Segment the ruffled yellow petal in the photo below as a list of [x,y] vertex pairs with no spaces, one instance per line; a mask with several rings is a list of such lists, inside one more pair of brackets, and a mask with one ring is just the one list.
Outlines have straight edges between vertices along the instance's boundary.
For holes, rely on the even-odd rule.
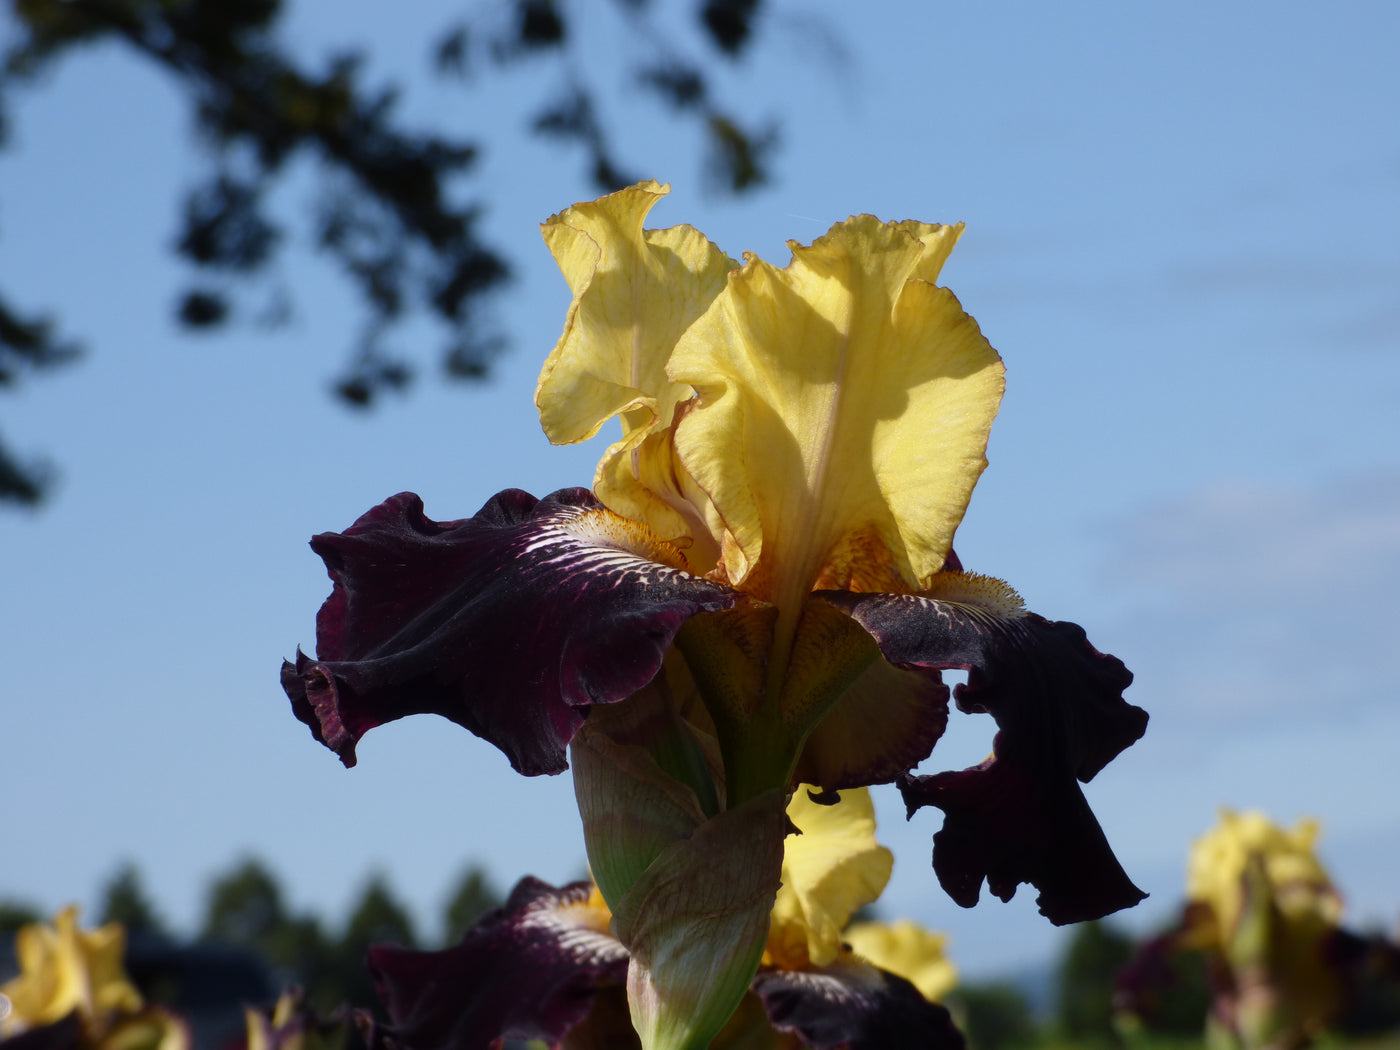
[[1315,917],[1333,926],[1339,921],[1342,903],[1314,849],[1320,826],[1314,820],[1302,820],[1290,831],[1272,823],[1261,812],[1236,813],[1222,809],[1218,826],[1194,842],[1188,865],[1187,899],[1208,905],[1219,925],[1220,935],[1228,938],[1239,920],[1244,905],[1245,873],[1251,857],[1260,857],[1274,903],[1286,918],[1297,921]]
[[986,442],[1004,388],[1001,360],[950,292],[931,283],[962,229],[909,222],[886,224],[862,215],[839,224],[808,248],[794,244],[792,264],[781,271],[750,255],[714,303],[678,342],[667,370],[672,382],[694,387],[700,401],[677,426],[676,447],[685,467],[711,499],[726,528],[722,556],[729,581],[780,605],[819,585],[860,589],[917,588],[942,566],[985,459]]
[[907,979],[930,1001],[939,1002],[957,985],[957,970],[945,953],[947,935],[930,931],[911,920],[902,920],[892,923],[870,922],[854,924],[846,929],[844,938],[854,951],[877,967]]
[[805,784],[795,792],[787,808],[788,817],[801,831],[800,835],[788,835],[783,847],[782,884],[774,905],[765,964],[787,970],[830,965],[840,954],[843,931],[855,911],[877,899],[888,881],[893,863],[892,853],[876,843],[873,805],[865,788],[843,791],[836,805],[823,805],[813,801]]
[[668,380],[664,367],[677,338],[717,295],[733,262],[693,227],[681,226],[663,230],[643,230],[646,215],[669,188],[651,180],[566,210],[542,224],[543,237],[574,294],[562,336],[543,367],[535,396],[543,428],[553,443],[572,443],[592,437],[605,421],[623,412],[633,414],[631,429],[647,429],[653,421],[668,426],[674,404],[690,396],[689,388]]
[[691,226],[644,231],[645,216],[670,187],[649,181],[568,209],[542,224],[543,236],[574,294],[562,336],[543,367],[535,396],[544,432],[556,445],[591,439],[608,419],[621,415],[623,435],[602,457],[595,478],[595,492],[615,512],[646,522],[663,538],[685,545],[695,536],[697,572],[709,571],[718,555],[718,544],[704,530],[703,514],[686,504],[684,487],[694,483],[673,479],[669,429],[677,405],[692,397],[691,387],[670,381],[664,369],[677,339],[719,293],[735,263]]
[[624,436],[670,424],[674,404],[692,395],[688,387],[668,380],[664,368],[677,338],[709,304],[724,285],[726,274],[737,265],[692,226],[644,231],[646,214],[670,189],[651,180],[566,210],[541,225],[544,238],[574,293],[563,334],[543,367],[536,393],[542,426],[552,443],[574,443],[592,437],[606,420],[624,413]]

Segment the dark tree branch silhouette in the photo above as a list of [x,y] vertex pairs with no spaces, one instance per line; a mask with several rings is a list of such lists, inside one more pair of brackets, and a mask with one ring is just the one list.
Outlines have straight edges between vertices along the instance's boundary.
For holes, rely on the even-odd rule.
[[[283,0],[11,0],[18,35],[0,65],[0,103],[58,61],[95,42],[116,41],[169,74],[194,111],[197,147],[211,172],[185,194],[177,252],[195,271],[175,313],[187,329],[209,329],[248,313],[237,301],[271,273],[289,230],[265,203],[294,157],[310,157],[316,168],[318,207],[310,219],[312,241],[343,271],[365,306],[366,318],[334,390],[345,404],[367,407],[386,391],[406,387],[416,372],[415,364],[389,351],[385,338],[395,324],[412,315],[430,315],[446,333],[442,359],[446,376],[469,379],[483,378],[507,341],[486,306],[511,273],[506,257],[480,236],[481,199],[461,201],[460,182],[473,171],[483,147],[462,137],[406,129],[395,112],[398,89],[364,84],[363,52],[346,53],[313,72],[279,45],[275,31]],[[708,146],[707,172],[716,188],[738,194],[766,180],[776,129],[749,129],[713,101],[710,79],[747,50],[760,20],[760,0],[700,0],[693,25],[705,58],[691,58],[654,25],[651,0],[612,0],[629,30],[633,83],[697,126]],[[532,132],[584,150],[593,187],[606,193],[634,180],[614,158],[599,92],[584,75],[589,58],[576,52],[574,26],[583,5],[556,0],[499,0],[470,7],[470,18],[446,30],[434,50],[438,71],[459,76],[482,60],[501,67],[533,56],[557,62],[570,73],[530,123]],[[0,387],[77,357],[76,345],[0,297]],[[44,462],[22,462],[0,444],[0,500],[31,504],[41,501],[53,471]],[[277,287],[269,314],[285,313],[291,294]]]

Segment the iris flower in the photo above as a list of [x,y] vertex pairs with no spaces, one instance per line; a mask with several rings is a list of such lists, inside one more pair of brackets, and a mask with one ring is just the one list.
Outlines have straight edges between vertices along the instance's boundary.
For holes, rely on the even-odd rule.
[[[630,958],[627,992],[645,1046],[702,1046],[740,1001],[761,958],[780,875],[785,800],[798,781],[832,791],[898,781],[908,806],[943,809],[933,860],[939,882],[961,906],[974,905],[984,882],[1003,900],[1030,882],[1053,923],[1088,920],[1143,898],[1116,861],[1079,787],[1145,731],[1146,715],[1121,697],[1132,677],[1118,660],[1094,650],[1080,627],[1030,614],[1007,583],[963,571],[951,544],[979,474],[1003,387],[1002,361],[938,276],[963,227],[850,217],[777,268],[749,254],[739,265],[690,226],[646,230],[646,215],[668,188],[646,182],[551,217],[542,232],[574,295],[562,336],[543,367],[535,399],[546,435],[556,443],[584,441],[617,417],[622,435],[602,456],[591,489],[565,489],[539,500],[517,489],[497,494],[469,519],[433,521],[415,494],[394,495],[343,532],[313,539],[335,585],[317,620],[317,655],[283,665],[283,683],[297,716],[349,767],[367,730],[412,713],[438,713],[491,742],[526,776],[573,770],[591,867]],[[998,727],[990,756],[972,768],[913,777],[947,725],[946,668],[968,672],[953,697],[964,712],[990,713]],[[704,1005],[686,998],[699,983],[711,989]]]
[[1218,825],[1193,843],[1187,869],[1187,903],[1179,926],[1143,949],[1123,980],[1126,1003],[1150,997],[1159,957],[1181,950],[1203,950],[1211,960],[1212,995],[1211,1028],[1219,1045],[1247,1048],[1295,1048],[1307,1045],[1343,1008],[1365,946],[1361,939],[1340,929],[1342,900],[1314,851],[1320,825],[1303,819],[1291,830],[1272,823],[1263,813],[1221,811]]
[[[786,838],[783,878],[762,963],[740,1007],[711,1042],[714,1050],[743,1047],[747,1050],[886,1050],[890,1047],[960,1050],[964,1042],[937,998],[953,986],[955,975],[942,950],[943,939],[910,923],[846,925],[853,911],[877,899],[888,879],[893,857],[875,842],[873,808],[865,789],[843,792],[837,805],[818,805],[800,788],[786,809],[800,833]],[[610,932],[611,915],[596,886],[583,881],[558,890],[531,878],[518,884],[506,905],[480,919],[454,948],[431,953],[379,945],[370,951],[370,966],[391,1021],[384,1026],[364,1015],[371,1050],[483,1049],[504,1038],[537,1039],[564,1050],[625,1050],[638,1045],[622,995],[628,951]],[[856,951],[846,942],[855,928],[878,946],[871,956]],[[908,972],[923,979],[921,987],[906,978]]]
[[1400,985],[1400,945],[1380,934],[1360,935],[1341,926],[1343,900],[1314,851],[1320,827],[1315,820],[1300,820],[1291,830],[1274,823],[1261,813],[1222,810],[1218,825],[1193,843],[1188,865],[1186,906],[1177,925],[1143,944],[1118,979],[1118,1000],[1126,1032],[1153,1020],[1174,980],[1173,958],[1183,952],[1203,952],[1207,960],[1211,994],[1206,1040],[1210,1045],[1241,1050],[1302,1050],[1335,1021],[1363,1021],[1368,997]]
[[71,906],[58,914],[52,925],[36,923],[23,926],[15,934],[15,951],[20,973],[0,987],[0,1040],[35,1050],[189,1050],[190,1036],[186,1026],[163,1009],[146,1006],[124,970],[125,930],[115,922],[90,931],[78,926],[78,909]]

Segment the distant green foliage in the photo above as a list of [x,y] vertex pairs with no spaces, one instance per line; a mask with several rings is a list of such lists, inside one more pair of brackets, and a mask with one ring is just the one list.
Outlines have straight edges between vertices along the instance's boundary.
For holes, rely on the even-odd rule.
[[377,873],[369,879],[348,921],[343,937],[344,943],[348,946],[367,948],[374,943],[391,943],[410,948],[419,946],[409,914],[390,889],[384,876]]
[[946,1003],[966,1038],[969,1050],[1006,1050],[1033,1046],[1037,1037],[1037,1030],[1030,1007],[1023,993],[1012,984],[1004,982],[961,984],[947,996]]
[[165,935],[166,927],[148,896],[138,869],[133,863],[127,862],[120,867],[117,872],[106,884],[101,892],[101,904],[97,913],[99,924],[120,923],[129,934],[134,933]]
[[1205,1028],[1211,1000],[1208,970],[1209,962],[1204,950],[1174,952],[1167,961],[1168,972],[1166,981],[1155,990],[1140,1020],[1148,1030],[1159,1035],[1198,1038]]
[[487,910],[501,905],[504,899],[483,869],[477,865],[471,865],[463,873],[444,910],[443,923],[443,945],[456,944],[471,925]]
[[274,946],[278,935],[289,922],[283,901],[281,887],[272,872],[256,859],[249,858],[242,861],[231,871],[216,878],[210,887],[201,934],[202,938],[265,952]]
[[449,936],[436,943],[426,943],[419,936],[410,913],[382,873],[369,877],[341,926],[329,925],[316,916],[291,913],[276,875],[258,859],[245,859],[214,879],[209,890],[201,939],[248,948],[272,965],[279,985],[297,985],[306,990],[308,1001],[320,1011],[328,1011],[343,1003],[375,1010],[379,1002],[364,961],[371,945],[385,943],[430,948],[449,946],[485,910],[500,903],[500,896],[482,867],[470,865],[447,903],[443,920]]
[[[383,874],[370,876],[341,924],[289,911],[278,876],[260,860],[246,857],[215,877],[209,886],[200,939],[246,950],[271,969],[275,987],[301,986],[310,1004],[324,1016],[343,1004],[378,1012],[381,1008],[364,962],[370,945],[385,943],[432,949],[455,945],[471,924],[504,899],[484,868],[467,864],[442,908],[442,939],[430,943],[419,936],[409,912]],[[971,1050],[1096,1050],[1125,1045],[1130,1050],[1206,1050],[1205,1019],[1209,1001],[1206,961],[1201,952],[1178,952],[1165,957],[1170,965],[1134,1024],[1123,1027],[1114,1016],[1114,983],[1135,946],[1125,934],[1107,923],[1091,922],[1076,927],[1056,970],[1054,1015],[1038,1021],[1024,993],[1014,984],[1000,981],[963,983],[945,999]],[[1315,1050],[1400,1050],[1400,948],[1378,934],[1355,939],[1359,984],[1348,1012],[1315,1045]],[[104,885],[99,922],[122,922],[130,931],[169,936],[147,894],[139,870],[127,862]],[[51,917],[24,903],[0,900],[0,935]],[[171,1002],[179,981],[142,985],[143,992],[155,1002]]]
[[35,907],[30,904],[9,899],[0,900],[0,934],[12,934],[21,927],[36,922],[43,921],[46,917]]
[[369,949],[374,944],[393,944],[408,948],[419,947],[410,916],[392,892],[383,876],[376,875],[371,877],[351,913],[336,950],[335,957],[339,968],[338,981],[345,1000],[357,1007],[379,1009],[377,994],[365,962]]
[[1058,974],[1055,1020],[1058,1031],[1068,1038],[1093,1043],[1116,1043],[1117,1035],[1113,1020],[1116,976],[1133,956],[1133,939],[1105,921],[1093,921],[1078,924],[1060,964]]

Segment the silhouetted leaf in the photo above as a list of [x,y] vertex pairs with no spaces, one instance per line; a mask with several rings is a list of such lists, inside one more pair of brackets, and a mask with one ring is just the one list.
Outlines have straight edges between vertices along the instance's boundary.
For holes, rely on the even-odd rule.
[[656,92],[677,108],[697,107],[705,101],[706,93],[704,81],[699,71],[689,67],[672,65],[660,65],[641,70],[638,75],[640,83]]
[[710,145],[706,160],[707,172],[711,179],[730,192],[739,193],[765,183],[768,178],[766,166],[767,156],[777,145],[778,135],[776,127],[770,127],[757,134],[747,133],[729,118],[716,114],[708,122]]
[[437,71],[441,74],[465,77],[469,69],[469,50],[471,36],[466,25],[458,23],[440,38],[434,53],[434,63]]
[[200,329],[213,327],[221,324],[227,319],[229,312],[229,304],[221,293],[204,290],[191,290],[182,297],[178,310],[178,315],[182,324],[189,328]]
[[260,191],[257,186],[237,181],[226,175],[220,175],[211,182],[192,191],[186,199],[184,232],[178,244],[179,252],[198,264],[246,272],[258,268],[266,261],[281,234],[258,211]]
[[0,500],[33,506],[43,499],[52,485],[54,474],[52,467],[43,460],[19,461],[0,440]]
[[757,0],[705,0],[700,17],[716,45],[730,55],[737,55],[750,39],[758,5]]
[[539,134],[555,136],[564,138],[587,139],[597,133],[591,98],[579,88],[575,88],[543,109],[533,120],[532,130]]
[[70,363],[81,354],[76,342],[55,339],[52,320],[46,318],[34,319],[23,318],[13,311],[4,300],[0,298],[0,387],[16,383],[24,371],[46,369]]
[[517,7],[519,18],[519,42],[523,48],[539,48],[559,45],[565,39],[565,26],[552,0],[518,0]]

